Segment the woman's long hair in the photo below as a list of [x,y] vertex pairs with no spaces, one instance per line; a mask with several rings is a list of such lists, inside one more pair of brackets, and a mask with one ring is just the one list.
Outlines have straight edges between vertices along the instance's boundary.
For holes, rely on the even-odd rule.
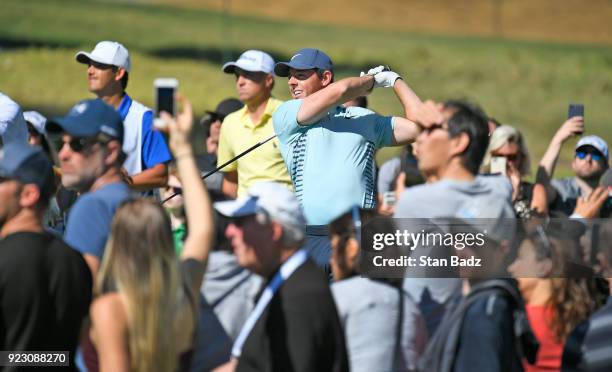
[[531,175],[531,161],[529,152],[523,136],[519,130],[514,127],[507,125],[502,125],[494,130],[491,135],[488,147],[481,165],[481,171],[488,173],[490,170],[490,165],[492,156],[492,152],[509,143],[516,143],[519,149],[519,154],[521,155],[521,159],[518,170],[522,176]]
[[596,303],[593,299],[596,291],[595,280],[592,272],[582,264],[580,256],[580,247],[567,232],[560,231],[555,229],[546,233],[542,230],[530,234],[528,238],[534,243],[536,260],[551,259],[553,271],[548,275],[551,281],[551,295],[547,303],[552,309],[552,316],[548,324],[556,339],[561,342],[568,336],[577,325],[587,318],[596,309]]
[[176,315],[179,308],[180,284],[177,259],[175,252],[169,218],[162,208],[154,202],[142,199],[136,199],[125,202],[116,212],[96,285],[95,291],[98,295],[113,291],[123,294],[127,302],[127,310],[130,365],[130,371],[175,371],[177,364],[177,356],[175,330]]

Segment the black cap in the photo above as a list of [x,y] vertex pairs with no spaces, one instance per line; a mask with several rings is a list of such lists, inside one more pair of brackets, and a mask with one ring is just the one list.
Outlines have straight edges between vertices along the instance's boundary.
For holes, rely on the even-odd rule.
[[204,125],[204,121],[209,120],[211,122],[217,119],[223,121],[225,117],[231,113],[236,111],[240,109],[244,106],[242,102],[235,98],[228,98],[223,100],[219,103],[214,111],[205,111],[208,115],[203,118],[202,122]]

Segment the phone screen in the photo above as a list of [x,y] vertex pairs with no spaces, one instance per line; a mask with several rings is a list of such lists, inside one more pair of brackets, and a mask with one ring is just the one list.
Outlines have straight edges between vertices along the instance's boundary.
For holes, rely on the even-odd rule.
[[174,103],[174,97],[175,87],[157,87],[156,115],[158,118],[161,111],[165,111],[169,113],[174,116],[175,112]]
[[493,174],[499,174],[506,175],[507,159],[504,157],[492,157],[491,159],[490,168],[490,172]]
[[577,116],[584,116],[584,105],[580,104],[569,104],[568,109],[568,119]]

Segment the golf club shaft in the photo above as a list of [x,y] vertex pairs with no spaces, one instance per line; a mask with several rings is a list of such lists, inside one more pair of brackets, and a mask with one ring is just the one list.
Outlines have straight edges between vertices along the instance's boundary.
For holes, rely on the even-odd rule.
[[[228,165],[239,159],[257,148],[268,142],[276,137],[276,135],[273,135],[268,138],[255,144],[235,157],[229,160],[215,169],[201,176],[203,180],[215,173],[219,171]],[[179,193],[175,193],[164,200],[160,203],[162,204],[175,197]]]

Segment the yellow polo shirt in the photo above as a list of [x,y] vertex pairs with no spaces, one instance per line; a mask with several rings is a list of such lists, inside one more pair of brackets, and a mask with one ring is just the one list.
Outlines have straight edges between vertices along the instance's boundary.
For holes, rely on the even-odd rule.
[[[271,116],[283,102],[271,97],[268,101],[263,115],[258,123],[252,123],[246,106],[239,110],[230,114],[225,118],[221,127],[218,151],[217,166],[225,163],[257,143],[266,139],[275,134]],[[274,181],[282,183],[292,190],[292,184],[287,169],[280,152],[280,147],[277,137],[234,162],[226,166],[222,172],[238,171],[238,196],[243,196],[252,184],[261,181]]]

